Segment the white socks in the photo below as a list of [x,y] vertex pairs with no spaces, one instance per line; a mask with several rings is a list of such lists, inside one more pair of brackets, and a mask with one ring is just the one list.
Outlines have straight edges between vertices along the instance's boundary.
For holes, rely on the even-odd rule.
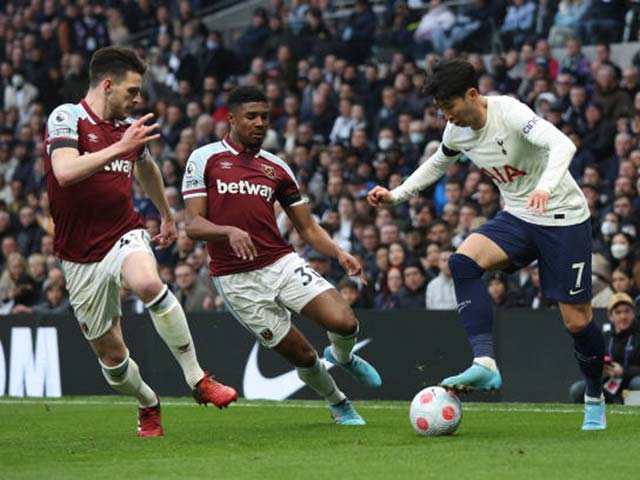
[[299,378],[321,396],[325,398],[332,405],[339,403],[347,397],[338,388],[334,380],[328,372],[323,363],[317,358],[314,366],[305,368],[301,367],[296,367]]
[[155,299],[145,305],[149,310],[154,326],[173,354],[183,371],[187,384],[193,389],[198,382],[204,377],[204,373],[197,360],[196,354],[188,324],[183,309],[171,291],[165,284],[162,290]]
[[155,406],[158,402],[157,397],[153,390],[142,380],[137,363],[129,357],[129,353],[127,350],[127,357],[121,364],[111,367],[106,366],[99,360],[105,379],[114,390],[122,394],[136,397],[138,401],[139,406],[143,408]]
[[342,336],[336,333],[328,331],[327,335],[331,343],[331,347],[334,358],[341,364],[346,364],[350,362],[352,357],[352,351],[357,339],[358,329],[354,333],[348,336]]
[[491,357],[485,356],[487,357],[477,357],[473,359],[473,362],[481,365],[493,371],[497,371],[497,365],[495,360]]

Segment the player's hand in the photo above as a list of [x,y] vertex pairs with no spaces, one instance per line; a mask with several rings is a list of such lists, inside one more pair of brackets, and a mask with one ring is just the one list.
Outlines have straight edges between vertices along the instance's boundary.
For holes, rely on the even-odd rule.
[[243,260],[248,260],[253,261],[256,256],[257,258],[257,250],[249,234],[245,231],[236,227],[229,227],[228,240],[232,249],[237,257]]
[[135,121],[134,123],[129,126],[118,143],[122,146],[123,150],[128,153],[137,149],[149,142],[160,138],[160,133],[152,133],[160,127],[158,123],[148,126],[144,124],[153,118],[153,113],[149,113]]
[[376,207],[381,204],[389,204],[393,203],[393,199],[391,194],[389,190],[385,188],[380,186],[375,186],[372,190],[368,192],[367,198],[369,205]]
[[550,195],[548,191],[538,189],[532,192],[527,201],[527,208],[531,208],[533,214],[544,214],[547,209],[548,202]]
[[367,280],[363,269],[361,265],[357,259],[345,251],[342,251],[338,254],[337,259],[339,263],[345,270],[348,276],[354,276],[359,275],[361,280],[364,285],[367,285]]
[[621,378],[624,374],[624,369],[620,364],[616,362],[612,362],[611,364],[605,364],[603,371],[604,376],[616,378]]
[[162,218],[160,229],[160,233],[152,238],[150,242],[157,244],[155,249],[160,250],[165,249],[169,247],[174,243],[177,238],[177,230],[175,222],[173,218]]

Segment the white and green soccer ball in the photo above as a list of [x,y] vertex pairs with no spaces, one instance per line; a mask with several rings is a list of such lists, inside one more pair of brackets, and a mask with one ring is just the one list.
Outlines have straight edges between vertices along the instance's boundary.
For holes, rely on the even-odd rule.
[[462,408],[459,400],[455,393],[438,386],[430,386],[417,393],[411,403],[410,408],[410,421],[415,431],[422,436],[436,436],[453,434],[460,424],[462,417]]

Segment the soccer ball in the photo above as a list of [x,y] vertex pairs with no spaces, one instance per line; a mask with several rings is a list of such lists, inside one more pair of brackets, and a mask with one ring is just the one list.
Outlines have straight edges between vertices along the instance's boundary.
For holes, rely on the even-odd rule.
[[435,436],[453,434],[460,424],[462,417],[462,408],[459,400],[455,393],[438,386],[432,386],[424,389],[417,393],[411,403],[410,408],[410,421],[415,431],[419,434],[425,436]]

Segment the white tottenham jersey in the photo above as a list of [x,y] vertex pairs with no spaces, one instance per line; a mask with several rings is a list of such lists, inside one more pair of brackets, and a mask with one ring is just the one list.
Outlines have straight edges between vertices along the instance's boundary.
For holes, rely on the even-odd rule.
[[[571,140],[550,123],[539,117],[526,105],[513,98],[505,96],[487,97],[487,120],[485,126],[478,130],[447,123],[441,144],[437,151],[416,170],[403,184],[391,192],[395,202],[403,201],[438,180],[457,159],[463,154],[470,158],[498,187],[504,199],[506,211],[527,222],[549,226],[575,225],[584,221],[591,216],[584,195],[568,171],[568,167],[576,150]],[[529,195],[536,189],[541,189],[550,193],[547,212],[534,215],[526,206]]]

